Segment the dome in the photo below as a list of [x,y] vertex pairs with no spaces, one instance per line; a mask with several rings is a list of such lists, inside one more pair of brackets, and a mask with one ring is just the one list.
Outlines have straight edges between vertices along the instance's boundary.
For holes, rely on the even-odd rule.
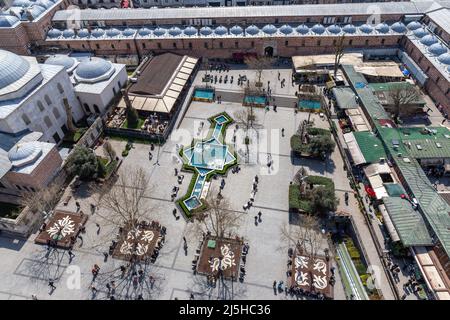
[[230,32],[234,35],[239,35],[243,33],[243,29],[239,26],[233,26],[230,30]]
[[34,141],[21,143],[16,144],[8,153],[8,157],[14,167],[20,167],[33,162],[42,155],[42,150],[38,142]]
[[419,28],[417,29],[413,32],[414,34],[417,38],[421,38],[427,35],[429,33],[423,28]]
[[158,37],[165,35],[167,31],[166,29],[158,27],[159,28],[156,28],[153,32],[154,35]]
[[392,25],[391,24],[391,29],[398,33],[402,33],[406,31],[406,27],[403,23],[399,22],[397,22]]
[[309,32],[309,28],[306,25],[302,24],[304,25],[300,25],[296,28],[296,32],[300,33],[301,34],[306,34]]
[[413,31],[420,28],[422,26],[420,22],[416,21],[414,21],[410,22],[407,26],[407,28],[412,31]]
[[151,30],[147,28],[143,27],[145,28],[141,28],[138,32],[138,35],[143,36],[147,36],[151,34]]
[[103,29],[99,28],[96,29],[91,32],[91,36],[96,37],[94,38],[99,38],[104,36],[105,35],[105,31]]
[[28,16],[27,12],[29,12],[34,19],[39,17],[40,15],[46,11],[46,8],[43,7],[38,5],[32,5],[32,6],[27,8],[23,13],[21,17],[23,21],[24,20],[28,20]]
[[109,37],[115,37],[120,35],[120,31],[118,29],[114,28],[106,30],[106,35]]
[[310,29],[315,33],[318,34],[323,34],[325,32],[325,28],[324,26],[320,24],[317,24],[315,25]]
[[23,58],[11,52],[0,49],[0,90],[10,85],[19,80],[27,73],[30,68],[29,62]]
[[47,36],[50,38],[58,38],[58,37],[62,36],[62,31],[61,31],[58,29],[52,29],[48,32]]
[[33,3],[31,1],[27,0],[14,0],[11,6],[12,7],[28,7],[32,5]]
[[438,39],[433,35],[427,35],[422,38],[421,38],[420,42],[425,45],[428,46],[430,46],[434,44],[438,43]]
[[77,34],[78,37],[81,38],[85,38],[89,37],[89,31],[86,29],[80,29]]
[[110,62],[100,58],[91,58],[91,59],[83,61],[79,64],[75,71],[75,74],[80,81],[92,82],[96,82],[96,80],[103,80],[110,77],[110,72],[114,70]]
[[449,65],[450,65],[450,54],[448,53],[443,53],[445,54],[441,54],[438,58],[438,61],[444,64]]
[[293,28],[290,26],[288,25],[284,25],[279,28],[279,30],[280,32],[286,35],[291,34],[293,32]]
[[130,28],[126,28],[126,29],[122,31],[122,35],[126,37],[129,37],[134,35],[136,31],[135,29]]
[[62,34],[64,38],[71,38],[75,37],[75,33],[74,30],[70,29],[65,29],[67,30],[64,30]]
[[11,15],[0,15],[0,28],[3,27],[10,27],[16,24],[20,20],[16,17]]
[[200,34],[204,36],[207,36],[212,34],[213,32],[213,30],[209,27],[205,27],[207,26],[203,27],[200,30]]
[[45,8],[46,9],[47,9],[53,6],[55,4],[49,0],[37,0],[35,3],[35,4]]
[[335,34],[339,34],[341,32],[341,28],[338,25],[334,24],[335,25],[330,25],[332,26],[327,27],[327,30],[331,33]]
[[262,29],[263,32],[267,34],[273,34],[277,32],[277,28],[273,25],[269,24],[270,25],[265,25]]
[[192,26],[190,26],[185,29],[184,30],[184,34],[188,36],[192,36],[197,35],[197,31],[198,32],[196,28]]
[[182,32],[182,30],[180,28],[176,27],[171,27],[168,31],[169,35],[173,36],[177,36],[181,34]]
[[214,31],[215,34],[220,35],[224,35],[228,33],[228,29],[227,28],[223,26],[218,26],[220,27],[217,27]]
[[434,45],[429,46],[428,51],[432,54],[436,55],[440,55],[446,53],[448,50],[443,44],[439,43],[432,44]]
[[245,30],[247,34],[254,35],[258,34],[260,30],[259,29],[259,28],[254,25],[250,25],[252,26],[247,27]]
[[359,28],[361,32],[362,30],[362,32],[367,34],[372,33],[373,29],[370,25],[366,24],[361,25]]
[[379,24],[374,28],[380,33],[388,33],[389,31],[389,26],[385,23],[381,23]]
[[348,33],[352,34],[356,33],[356,28],[355,26],[351,24],[347,24],[347,25],[343,27],[343,31],[346,33]]
[[50,57],[45,61],[45,64],[56,65],[63,66],[66,70],[70,70],[71,69],[75,66],[76,62],[76,59],[68,56],[66,55],[54,55]]

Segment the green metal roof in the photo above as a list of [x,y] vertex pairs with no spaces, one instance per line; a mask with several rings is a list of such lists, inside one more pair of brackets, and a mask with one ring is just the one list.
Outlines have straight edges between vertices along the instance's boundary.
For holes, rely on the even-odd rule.
[[394,183],[385,183],[384,186],[387,192],[390,197],[400,197],[401,195],[406,193],[404,189],[400,184]]
[[382,141],[374,134],[371,132],[363,131],[365,132],[353,132],[354,135],[360,149],[367,163],[376,163],[380,161],[380,157],[386,159],[387,157]]
[[380,93],[380,92],[385,94],[385,97],[388,101],[393,99],[390,99],[389,92],[393,90],[397,90],[398,88],[408,90],[415,90],[417,95],[414,101],[410,101],[409,104],[414,104],[425,105],[426,103],[420,94],[415,87],[415,86],[408,82],[404,81],[405,82],[396,82],[376,83],[372,83],[368,84],[369,88],[374,92],[376,93]]
[[383,199],[384,204],[399,236],[404,246],[428,246],[433,244],[432,239],[421,215],[418,211],[414,210],[411,204],[405,199],[398,197],[388,197]]
[[337,105],[342,109],[355,109],[359,106],[356,100],[356,96],[352,89],[348,87],[336,87],[332,89],[332,91],[336,99]]

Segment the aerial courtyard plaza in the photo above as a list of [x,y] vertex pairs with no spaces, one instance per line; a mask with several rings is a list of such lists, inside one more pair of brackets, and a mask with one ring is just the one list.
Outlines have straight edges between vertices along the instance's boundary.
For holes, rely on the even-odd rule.
[[[83,25],[69,28],[65,1],[40,1],[36,5],[24,0],[16,0],[3,8],[0,17],[0,39],[19,28],[29,38],[4,47],[0,41],[0,299],[80,300],[450,300],[450,125],[449,118],[450,66],[449,29],[441,15],[449,12],[448,3],[437,1],[378,3],[382,21],[370,21],[366,3],[348,5],[347,13],[337,4],[243,7],[242,15],[226,8],[130,9],[86,9],[78,13]],[[138,21],[150,15],[154,21],[146,27]],[[338,20],[320,16],[335,9]],[[121,23],[136,10],[128,25]],[[32,26],[45,26],[41,31],[28,30]],[[229,15],[233,20],[225,23],[221,14]],[[166,12],[164,21],[157,11]],[[320,8],[326,13],[312,13]]]

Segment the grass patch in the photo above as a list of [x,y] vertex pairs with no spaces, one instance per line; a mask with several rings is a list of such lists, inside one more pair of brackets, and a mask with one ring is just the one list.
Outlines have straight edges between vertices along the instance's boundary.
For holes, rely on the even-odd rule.
[[[297,184],[291,184],[289,187],[289,208],[295,210],[302,212],[313,214],[313,207],[309,196],[309,192],[302,194],[300,190],[300,186]],[[325,177],[319,176],[307,176],[304,180],[304,184],[309,184],[322,186],[334,193],[335,189],[334,182],[330,179]]]
[[23,208],[23,206],[18,205],[9,203],[1,202],[0,203],[0,218],[16,219],[19,215]]
[[63,139],[64,142],[71,143],[77,143],[87,130],[89,128],[84,127],[82,128],[77,128],[76,131],[72,132],[67,132]]

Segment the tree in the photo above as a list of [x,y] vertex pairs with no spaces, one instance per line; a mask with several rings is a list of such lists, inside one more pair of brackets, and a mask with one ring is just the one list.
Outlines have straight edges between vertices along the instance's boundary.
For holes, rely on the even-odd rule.
[[234,114],[234,118],[237,123],[243,125],[244,127],[245,125],[247,132],[250,127],[253,127],[253,124],[258,122],[258,120],[253,108],[244,108],[244,109],[236,111]]
[[293,181],[293,183],[299,185],[300,187],[303,183],[303,180],[309,175],[308,171],[302,166],[297,172],[294,176]]
[[262,79],[262,71],[272,66],[275,60],[274,58],[264,56],[260,57],[249,56],[244,59],[244,63],[248,66],[249,69],[253,69],[256,70],[257,76],[256,88],[261,88],[262,86],[261,77]]
[[286,224],[281,227],[281,237],[283,241],[287,241],[289,245],[293,244],[297,247],[297,252],[303,255],[306,255],[314,259],[317,255],[322,245],[323,237],[320,232],[319,224],[317,220],[318,219],[311,215],[300,215],[300,222],[298,226],[293,226]]
[[35,192],[27,192],[22,195],[21,203],[30,209],[30,211],[41,214],[45,212],[49,212],[55,208],[59,201],[61,188],[56,184],[51,184],[45,188],[38,190]]
[[139,121],[139,117],[136,109],[132,107],[127,107],[126,113],[127,121],[127,126],[130,128],[136,128],[138,125]]
[[337,209],[338,201],[332,188],[327,188],[323,186],[318,186],[313,188],[310,195],[312,212],[316,212],[322,214],[326,213],[329,211],[334,211]]
[[328,154],[332,153],[334,150],[336,145],[335,143],[329,135],[319,135],[315,136],[312,136],[310,139],[308,147],[309,147],[309,153],[313,154],[314,155],[320,155],[323,159]]
[[103,151],[106,156],[109,157],[110,161],[111,161],[115,160],[116,156],[116,153],[114,149],[109,141],[105,141],[103,144]]
[[344,42],[345,44],[345,33],[339,37],[335,43],[335,48],[334,55],[335,53],[334,68],[334,79],[336,79],[337,73],[340,63],[341,59],[344,55],[344,51],[345,47]]
[[77,129],[73,123],[73,118],[71,106],[69,104],[67,98],[63,98],[63,102],[67,118],[67,120],[66,122],[68,131],[72,133],[76,132]]
[[416,90],[413,86],[407,85],[403,83],[392,84],[391,90],[390,88],[388,95],[391,100],[393,108],[393,114],[394,120],[397,124],[400,115],[405,107],[409,104],[417,100],[419,96]]
[[78,175],[81,180],[89,180],[94,179],[97,177],[99,166],[97,157],[94,152],[90,149],[86,147],[82,146],[76,146],[70,155],[67,161],[67,168],[69,173],[73,175]]
[[216,187],[208,191],[209,192],[205,200],[208,209],[205,212],[196,214],[195,218],[198,223],[197,226],[200,230],[210,232],[212,236],[219,237],[219,238],[232,237],[235,233],[240,225],[243,215],[232,210],[229,201],[218,192]]

